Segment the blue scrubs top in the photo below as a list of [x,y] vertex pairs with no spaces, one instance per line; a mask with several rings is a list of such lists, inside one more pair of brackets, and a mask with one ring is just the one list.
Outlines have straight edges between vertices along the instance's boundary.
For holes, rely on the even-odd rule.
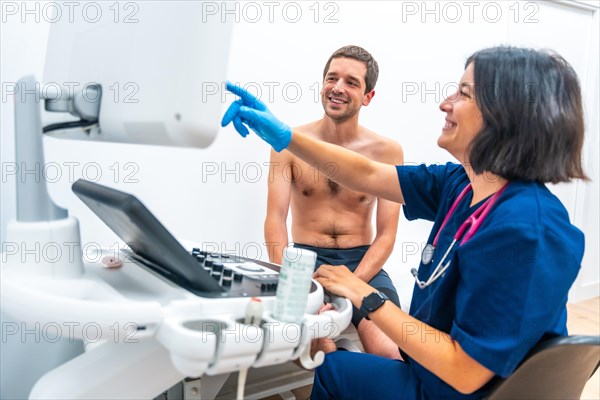
[[[568,292],[579,270],[584,250],[584,235],[569,222],[568,214],[561,202],[542,184],[534,182],[513,181],[501,196],[474,236],[462,246],[456,245],[448,259],[452,259],[452,264],[442,277],[424,290],[415,285],[409,313],[418,319],[442,331],[450,334],[472,358],[502,378],[510,375],[533,346],[544,337],[566,335],[566,304]],[[423,219],[435,222],[427,243],[432,243],[449,209],[469,180],[462,166],[449,163],[445,165],[398,166],[397,171],[405,201],[404,213],[408,220]],[[419,266],[419,279],[426,281],[448,247],[459,227],[485,200],[471,207],[472,191],[461,202],[439,237],[438,244],[431,264]],[[434,398],[477,398],[486,393],[492,382],[470,396],[463,396],[409,357],[409,362],[428,396]],[[423,340],[428,334],[430,339],[434,332],[422,332]]]

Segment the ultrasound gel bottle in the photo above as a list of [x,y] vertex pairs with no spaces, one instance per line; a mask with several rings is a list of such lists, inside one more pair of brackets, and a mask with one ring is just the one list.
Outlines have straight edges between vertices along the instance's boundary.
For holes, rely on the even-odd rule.
[[309,250],[298,248],[288,247],[284,249],[283,258],[276,295],[276,302],[273,317],[280,321],[302,323],[310,291],[311,283],[317,256],[315,252]]

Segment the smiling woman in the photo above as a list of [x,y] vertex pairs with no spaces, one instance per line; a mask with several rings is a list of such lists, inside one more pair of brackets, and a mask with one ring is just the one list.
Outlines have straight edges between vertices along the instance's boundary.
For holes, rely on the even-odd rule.
[[481,112],[475,99],[474,78],[474,66],[471,62],[467,67],[460,82],[458,92],[443,101],[440,105],[440,109],[447,114],[441,136],[438,138],[438,146],[445,149],[463,164],[468,163],[468,146],[481,130],[483,124],[483,120]]
[[[583,141],[583,119],[580,90],[576,74],[568,63],[557,54],[513,47],[495,47],[477,52],[469,58],[458,91],[439,105],[447,119],[437,143],[459,160],[461,164],[406,166],[392,166],[375,162],[340,147],[318,141],[291,129],[275,118],[265,105],[243,90],[231,87],[241,98],[225,115],[223,124],[238,119],[237,128],[243,124],[256,131],[266,142],[283,146],[307,163],[321,165],[334,161],[338,168],[334,180],[348,189],[403,203],[407,219],[425,219],[435,222],[427,243],[437,242],[429,263],[421,263],[415,274],[430,284],[415,286],[409,314],[404,312],[347,269],[324,265],[317,270],[316,277],[326,290],[349,299],[398,345],[402,352],[402,360],[393,360],[372,355],[344,352],[328,353],[323,365],[316,370],[312,399],[377,398],[483,398],[498,378],[510,375],[533,346],[546,337],[567,335],[565,306],[568,292],[580,268],[584,245],[584,235],[571,223],[564,207],[544,184],[586,178],[581,165],[581,149]],[[428,279],[439,269],[431,267],[445,260],[445,272],[433,279]],[[469,220],[476,228],[462,240],[462,228]],[[335,82],[342,80],[345,90],[348,79],[335,76]]]

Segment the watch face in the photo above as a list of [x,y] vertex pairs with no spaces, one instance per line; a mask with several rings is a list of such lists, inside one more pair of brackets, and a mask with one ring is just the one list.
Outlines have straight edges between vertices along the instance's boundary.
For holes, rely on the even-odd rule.
[[363,303],[364,307],[365,308],[369,311],[373,311],[381,306],[387,299],[382,293],[378,292],[374,292],[369,295],[363,299]]

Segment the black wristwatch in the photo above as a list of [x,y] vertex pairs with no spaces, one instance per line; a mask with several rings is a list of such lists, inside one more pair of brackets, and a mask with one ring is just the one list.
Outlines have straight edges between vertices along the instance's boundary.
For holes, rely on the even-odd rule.
[[381,292],[376,291],[363,298],[362,304],[359,310],[364,314],[366,319],[371,320],[368,316],[369,313],[373,312],[382,306],[389,298],[385,294]]

